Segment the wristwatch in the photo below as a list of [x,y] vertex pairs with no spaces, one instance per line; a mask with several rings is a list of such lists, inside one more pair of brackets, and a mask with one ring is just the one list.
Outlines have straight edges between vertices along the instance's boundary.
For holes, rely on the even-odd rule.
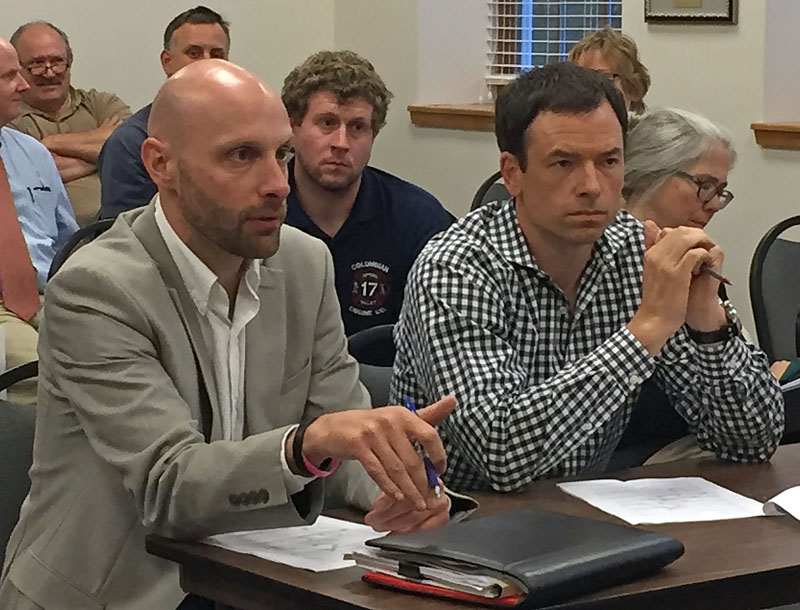
[[737,312],[729,300],[724,300],[721,304],[725,312],[727,320],[726,324],[717,330],[705,332],[692,329],[687,323],[685,326],[689,337],[696,343],[704,345],[708,345],[721,344],[741,334],[742,325]]

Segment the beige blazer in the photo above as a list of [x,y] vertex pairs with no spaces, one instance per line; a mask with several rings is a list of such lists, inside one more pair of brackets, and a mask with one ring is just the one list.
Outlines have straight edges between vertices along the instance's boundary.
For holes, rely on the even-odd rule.
[[[280,462],[281,439],[289,426],[318,413],[354,408],[369,408],[369,397],[359,382],[357,364],[348,354],[334,286],[332,261],[324,243],[285,225],[278,253],[262,264],[259,313],[247,327],[245,387],[245,441],[219,441],[220,424],[210,358],[204,349],[195,309],[158,230],[152,205],[123,214],[108,232],[75,254],[48,285],[39,349],[39,391],[31,489],[8,545],[0,594],[0,608],[60,610],[172,610],[183,598],[175,564],[146,554],[143,538],[149,533],[191,539],[232,530],[279,527],[314,522],[326,500],[367,506],[377,490],[357,463],[350,462],[327,480],[315,480],[301,493],[287,498]],[[195,356],[212,400],[211,444],[204,441],[201,424],[200,383]]]

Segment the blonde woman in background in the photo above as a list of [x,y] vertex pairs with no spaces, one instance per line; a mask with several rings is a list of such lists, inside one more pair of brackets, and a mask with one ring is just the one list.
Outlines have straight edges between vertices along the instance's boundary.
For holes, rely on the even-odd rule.
[[647,68],[640,62],[637,46],[630,37],[609,28],[606,28],[586,35],[571,48],[568,55],[568,61],[606,74],[623,94],[628,110],[635,113],[642,113],[646,108],[643,100],[650,86],[650,78]]

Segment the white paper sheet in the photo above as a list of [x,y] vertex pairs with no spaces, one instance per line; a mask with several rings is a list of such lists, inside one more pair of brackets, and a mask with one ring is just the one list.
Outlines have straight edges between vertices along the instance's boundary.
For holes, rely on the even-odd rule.
[[313,525],[229,533],[212,536],[205,539],[206,543],[296,567],[318,572],[351,567],[355,566],[355,562],[343,559],[344,553],[365,550],[364,541],[382,536],[366,525],[320,516]]
[[736,493],[699,477],[679,477],[673,478],[639,479],[624,481],[609,479],[561,483],[557,485],[562,490],[634,525],[643,524],[708,521],[764,516],[762,503]]
[[796,486],[787,489],[773,497],[764,504],[763,509],[765,514],[770,516],[788,514],[796,519],[800,520],[800,486]]

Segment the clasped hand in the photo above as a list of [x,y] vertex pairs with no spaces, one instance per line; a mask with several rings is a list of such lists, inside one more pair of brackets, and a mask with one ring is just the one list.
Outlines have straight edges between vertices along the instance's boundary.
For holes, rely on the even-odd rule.
[[653,356],[658,353],[668,339],[685,323],[698,331],[713,331],[725,324],[725,314],[718,300],[719,281],[711,275],[701,272],[704,265],[720,271],[724,256],[722,250],[705,232],[698,228],[682,227],[671,229],[660,229],[653,221],[646,221],[644,227],[645,251],[642,279],[642,297],[640,306],[628,325],[629,329]]

